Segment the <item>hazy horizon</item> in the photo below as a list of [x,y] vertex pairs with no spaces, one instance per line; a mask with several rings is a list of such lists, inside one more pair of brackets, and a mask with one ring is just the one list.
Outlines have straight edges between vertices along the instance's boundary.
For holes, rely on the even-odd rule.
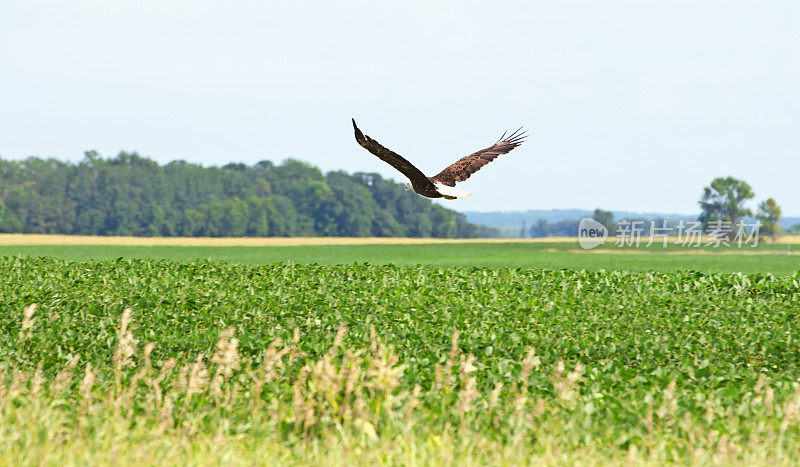
[[800,87],[799,2],[645,2],[429,3],[377,4],[371,2],[280,4],[235,1],[224,3],[194,1],[117,3],[83,0],[71,2],[5,1],[0,18],[0,104],[0,157],[18,159],[33,155],[78,161],[88,149],[110,157],[124,149],[163,163],[179,159],[206,165],[297,158],[326,170],[376,172],[402,183],[403,176],[355,144],[349,118],[354,117],[363,131],[432,175],[461,156],[492,144],[504,130],[525,126],[530,136],[524,145],[486,167],[460,186],[477,193],[468,199],[441,204],[460,211],[515,211],[570,208],[672,213],[696,212],[702,188],[715,177],[731,175],[751,183],[757,196],[747,206],[774,196],[788,218],[800,214]]

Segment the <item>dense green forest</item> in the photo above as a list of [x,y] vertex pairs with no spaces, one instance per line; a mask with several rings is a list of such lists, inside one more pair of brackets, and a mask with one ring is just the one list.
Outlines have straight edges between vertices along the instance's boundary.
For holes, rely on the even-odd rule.
[[0,232],[49,233],[95,235],[177,236],[400,236],[423,237],[477,237],[498,236],[498,230],[467,222],[465,216],[403,189],[402,185],[372,173],[323,172],[312,165],[289,159],[278,165],[265,160],[250,166],[235,162],[221,167],[206,167],[178,160],[164,165],[133,153],[121,153],[113,158],[103,158],[95,152],[87,152],[84,159],[78,163],[32,157],[21,161],[0,160]]

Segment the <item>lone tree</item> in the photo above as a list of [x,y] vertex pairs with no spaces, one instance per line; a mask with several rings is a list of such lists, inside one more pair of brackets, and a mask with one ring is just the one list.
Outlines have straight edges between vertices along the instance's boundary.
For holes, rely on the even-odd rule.
[[760,202],[756,216],[756,217],[761,223],[761,231],[766,234],[771,235],[773,241],[774,241],[781,228],[779,224],[781,216],[781,208],[772,197]]
[[714,179],[711,184],[703,189],[703,194],[699,204],[702,211],[699,218],[704,228],[708,228],[710,222],[717,221],[730,222],[732,227],[738,223],[743,217],[753,215],[749,209],[744,208],[745,201],[754,198],[753,189],[744,181],[729,176]]

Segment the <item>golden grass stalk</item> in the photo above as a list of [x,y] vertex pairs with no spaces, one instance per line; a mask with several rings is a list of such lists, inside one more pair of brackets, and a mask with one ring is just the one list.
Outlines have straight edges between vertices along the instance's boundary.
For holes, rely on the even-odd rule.
[[34,325],[36,320],[33,316],[37,308],[37,303],[33,303],[23,309],[23,318],[20,331],[19,330],[18,339],[21,340],[32,337],[32,333],[30,330]]

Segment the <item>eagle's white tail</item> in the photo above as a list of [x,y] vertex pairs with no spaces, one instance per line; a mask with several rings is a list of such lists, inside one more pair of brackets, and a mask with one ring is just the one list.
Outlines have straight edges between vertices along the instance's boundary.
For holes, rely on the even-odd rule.
[[447,186],[436,182],[435,186],[436,190],[445,197],[450,199],[455,198],[465,198],[473,194],[474,192],[462,190],[453,187]]

